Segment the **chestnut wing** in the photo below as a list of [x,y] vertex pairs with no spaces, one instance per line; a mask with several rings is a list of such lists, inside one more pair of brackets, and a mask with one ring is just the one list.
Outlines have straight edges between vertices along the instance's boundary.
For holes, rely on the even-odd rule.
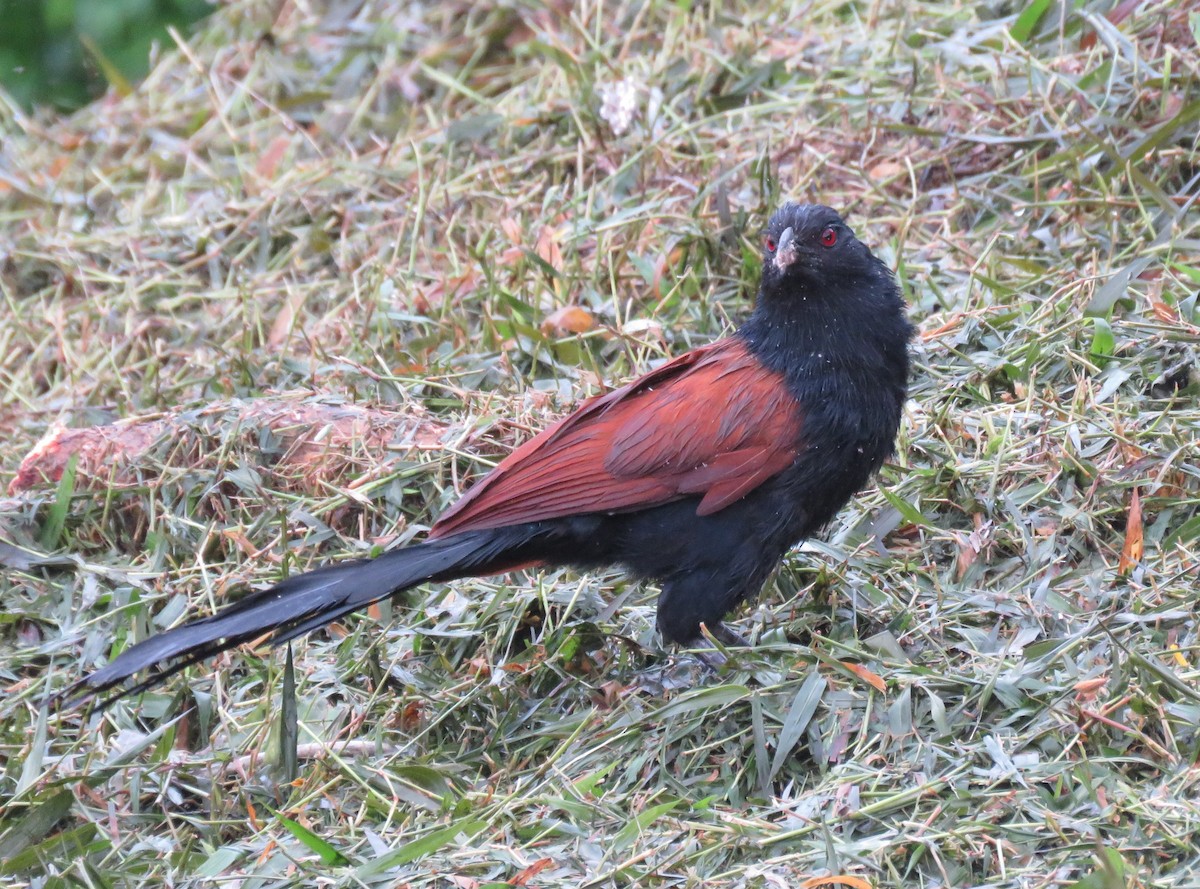
[[794,462],[800,442],[802,411],[779,375],[763,367],[739,339],[730,338],[681,356],[628,385],[590,401],[574,413],[519,447],[440,517],[430,537],[596,512],[622,512],[650,507],[688,496],[702,495],[697,514],[712,514],[736,501]]

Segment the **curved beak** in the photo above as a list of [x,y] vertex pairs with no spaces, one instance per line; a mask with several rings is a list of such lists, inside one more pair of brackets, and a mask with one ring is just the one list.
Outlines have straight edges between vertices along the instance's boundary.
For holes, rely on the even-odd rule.
[[796,261],[798,252],[795,242],[795,234],[792,227],[787,227],[780,236],[773,262],[778,271],[784,271]]

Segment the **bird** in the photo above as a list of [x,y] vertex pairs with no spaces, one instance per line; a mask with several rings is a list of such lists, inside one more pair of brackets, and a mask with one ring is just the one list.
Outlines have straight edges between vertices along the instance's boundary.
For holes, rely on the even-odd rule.
[[743,641],[722,622],[740,603],[755,596],[792,547],[822,529],[894,453],[909,377],[908,345],[913,332],[894,274],[829,206],[787,202],[770,215],[762,240],[762,270],[755,305],[743,324],[728,336],[684,353],[623,386],[590,400],[515,449],[435,521],[425,540],[363,560],[345,561],[293,576],[219,610],[140,641],[58,693],[73,704],[116,690],[111,701],[154,687],[184,668],[254,639],[279,645],[418,585],[539,567],[620,568],[635,579],[658,582],[657,628],[664,642],[690,647]]

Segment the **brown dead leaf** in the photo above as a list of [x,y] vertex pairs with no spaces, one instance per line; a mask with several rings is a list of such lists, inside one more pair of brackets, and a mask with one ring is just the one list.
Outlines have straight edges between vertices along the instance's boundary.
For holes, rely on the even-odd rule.
[[1160,300],[1151,299],[1151,309],[1156,318],[1167,323],[1178,323],[1180,319],[1178,312],[1175,308]]
[[956,532],[955,537],[958,551],[955,570],[956,580],[961,582],[971,567],[975,562],[979,553],[979,549],[971,545],[968,536]]
[[1183,93],[1178,91],[1172,91],[1165,96],[1160,105],[1157,117],[1157,121],[1169,121],[1176,117],[1182,109],[1185,103],[1185,98]]
[[506,268],[512,268],[525,258],[525,252],[520,246],[510,246],[501,252],[498,260],[499,264]]
[[273,322],[267,337],[266,344],[270,350],[276,350],[284,343],[292,329],[296,315],[306,299],[306,291],[299,289],[290,294],[281,307]]
[[543,226],[538,236],[535,249],[537,254],[549,265],[557,271],[562,270],[563,262],[558,232],[549,226]]
[[1114,424],[1117,437],[1117,449],[1126,467],[1136,467],[1146,456],[1145,451],[1132,441],[1130,437],[1126,436],[1124,424],[1118,421]]
[[57,181],[65,169],[70,165],[72,158],[68,155],[58,155],[53,158],[46,171],[47,178],[51,181]]
[[1125,530],[1125,538],[1118,565],[1118,572],[1122,575],[1128,575],[1141,560],[1144,552],[1144,532],[1140,499],[1139,489],[1135,487],[1132,493]]
[[920,337],[923,342],[930,342],[940,337],[958,332],[964,324],[965,316],[960,314],[952,317],[940,326],[931,330],[921,332]]
[[956,531],[955,536],[959,551],[956,566],[956,578],[961,581],[971,567],[981,554],[987,556],[990,552],[993,530],[992,522],[985,520],[981,513],[973,513],[972,518],[974,528],[968,536]]
[[882,677],[860,664],[850,662],[842,661],[841,665],[854,674],[860,679],[882,693],[886,693],[886,683]]
[[509,885],[521,887],[528,886],[530,880],[539,873],[553,865],[553,860],[550,858],[544,858],[537,861],[533,864],[525,868],[509,880]]
[[852,889],[872,889],[870,882],[860,877],[849,875],[828,875],[808,878],[799,884],[800,889],[817,889],[828,886],[846,886]]
[[222,529],[221,535],[227,539],[231,540],[243,554],[251,558],[256,558],[259,553],[259,549],[247,536],[241,528],[235,527]]
[[1106,686],[1108,679],[1106,676],[1078,681],[1073,687],[1076,693],[1076,702],[1080,704],[1088,703],[1096,699],[1102,689]]
[[482,276],[475,266],[467,266],[461,275],[440,278],[425,285],[413,293],[412,308],[420,314],[428,314],[431,309],[441,307],[448,299],[451,304],[457,304],[475,292]]
[[282,133],[273,140],[259,158],[256,164],[256,172],[260,178],[268,182],[274,180],[280,163],[291,143],[290,137]]
[[884,180],[891,179],[906,173],[906,167],[898,162],[891,160],[885,160],[877,163],[869,169],[868,175],[871,180],[876,182]]
[[676,268],[683,255],[683,246],[676,246],[673,248],[660,254],[655,266],[652,286],[656,299],[662,299],[662,280],[668,268]]
[[403,708],[400,715],[400,725],[402,729],[408,732],[414,732],[420,729],[423,721],[423,704],[419,701],[409,701]]
[[500,221],[500,228],[512,245],[519,246],[522,241],[522,229],[518,222],[512,217],[506,217]]
[[558,309],[545,318],[541,325],[541,329],[544,334],[562,336],[570,333],[579,334],[592,330],[597,326],[594,316],[587,309],[577,305],[568,305]]

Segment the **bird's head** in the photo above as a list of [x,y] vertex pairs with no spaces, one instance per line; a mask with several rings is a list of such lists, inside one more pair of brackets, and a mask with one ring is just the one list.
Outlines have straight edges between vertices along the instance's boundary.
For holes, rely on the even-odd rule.
[[844,284],[861,283],[878,275],[882,265],[833,209],[822,205],[786,203],[771,216],[763,240],[763,265],[762,286],[765,293],[781,288],[805,292],[836,288]]
[[[800,389],[812,385],[813,380],[845,379],[847,373],[863,384],[869,381],[894,383],[885,389],[900,405],[908,372],[907,345],[912,333],[902,297],[890,269],[862,243],[834,210],[825,206],[787,203],[772,215],[763,239],[763,272],[755,311],[739,331],[766,367],[788,375]],[[829,377],[833,366],[840,368],[841,377]]]

